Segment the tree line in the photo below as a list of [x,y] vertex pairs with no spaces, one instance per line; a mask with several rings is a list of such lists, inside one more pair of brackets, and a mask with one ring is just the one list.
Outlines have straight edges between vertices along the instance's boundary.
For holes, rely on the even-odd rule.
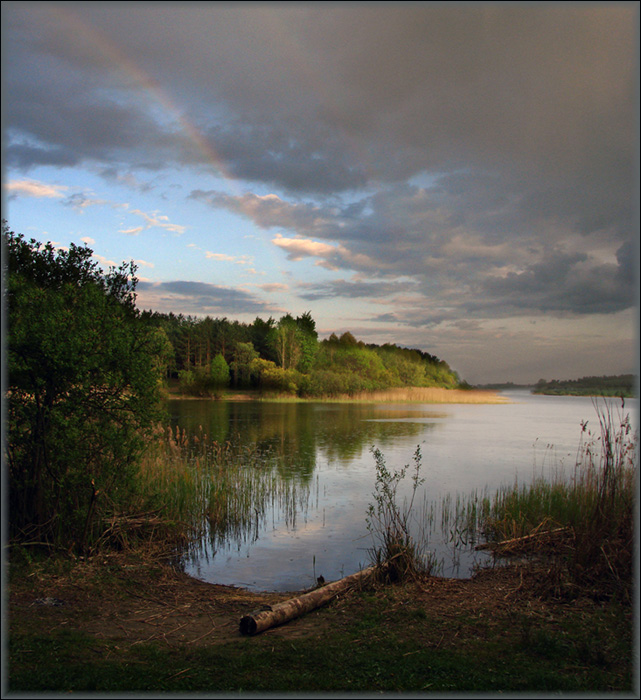
[[347,331],[338,337],[334,332],[327,339],[319,340],[314,319],[309,311],[295,317],[287,313],[278,320],[271,317],[265,320],[258,317],[250,324],[224,318],[198,317],[152,312],[144,312],[141,318],[162,333],[170,350],[165,375],[169,383],[177,384],[182,392],[202,396],[219,396],[228,388],[311,397],[333,396],[407,386],[435,386],[454,388],[462,386],[458,376],[445,361],[424,351],[406,348],[393,344],[365,344]]
[[532,393],[554,395],[571,395],[619,397],[629,398],[637,395],[637,377],[631,373],[622,375],[588,376],[573,380],[550,380],[540,379],[533,388]]

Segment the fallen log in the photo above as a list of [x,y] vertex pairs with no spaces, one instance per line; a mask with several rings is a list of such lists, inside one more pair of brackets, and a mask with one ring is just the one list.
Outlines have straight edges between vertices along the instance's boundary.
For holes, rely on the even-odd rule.
[[373,566],[339,580],[326,585],[302,595],[272,606],[265,606],[242,617],[240,621],[240,633],[244,635],[255,635],[267,629],[278,626],[315,609],[328,602],[340,593],[345,591],[362,582],[371,576],[377,567]]
[[519,544],[530,540],[543,538],[543,536],[556,534],[569,531],[570,527],[560,527],[555,529],[538,532],[523,536],[500,541],[483,543],[475,546],[474,550],[482,550],[506,547],[513,544]]

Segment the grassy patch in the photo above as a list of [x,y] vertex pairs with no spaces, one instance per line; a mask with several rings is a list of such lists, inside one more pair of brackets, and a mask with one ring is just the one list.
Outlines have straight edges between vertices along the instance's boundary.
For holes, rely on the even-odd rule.
[[[468,610],[442,617],[410,604],[397,591],[395,599],[365,593],[356,596],[345,609],[333,613],[333,624],[316,636],[290,639],[274,634],[197,647],[103,639],[80,632],[62,630],[49,634],[12,634],[9,646],[9,689],[13,691],[265,692],[400,691],[460,692],[525,691],[539,692],[631,690],[631,634],[621,632],[629,628],[623,611],[613,606],[587,614],[564,610],[562,615],[540,617],[521,612],[483,621]],[[594,636],[595,624],[599,634],[598,644]]]

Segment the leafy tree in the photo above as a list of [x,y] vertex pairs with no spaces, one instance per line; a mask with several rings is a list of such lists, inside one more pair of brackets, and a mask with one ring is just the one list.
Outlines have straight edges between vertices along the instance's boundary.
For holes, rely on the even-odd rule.
[[259,357],[251,342],[237,342],[235,347],[234,358],[230,366],[234,374],[235,385],[243,387],[249,386],[252,373],[252,361]]
[[218,395],[221,391],[229,386],[230,380],[230,368],[222,353],[218,353],[211,362],[210,371],[211,382],[215,394]]
[[274,345],[278,361],[282,369],[286,370],[295,368],[298,363],[300,355],[300,340],[297,322],[289,313],[279,319],[274,336]]
[[315,322],[312,317],[310,312],[306,312],[296,319],[298,342],[300,350],[300,354],[297,364],[297,370],[303,373],[308,373],[312,366],[319,348],[318,335]]
[[93,525],[101,520],[97,516],[122,505],[131,487],[146,436],[158,417],[159,380],[162,375],[163,354],[167,349],[166,338],[141,319],[135,305],[135,264],[125,264],[104,274],[92,259],[92,250],[72,244],[67,251],[14,234],[3,221],[3,241],[7,255],[3,263],[4,293],[7,313],[8,411],[6,450],[10,516],[10,537],[68,545],[74,542],[81,550],[90,541]]
[[354,346],[358,344],[358,342],[351,332],[347,331],[340,336],[339,341],[340,344],[346,346]]
[[257,317],[250,327],[250,339],[254,347],[261,357],[267,360],[276,361],[277,357],[274,349],[275,329],[275,320],[271,317],[265,321]]

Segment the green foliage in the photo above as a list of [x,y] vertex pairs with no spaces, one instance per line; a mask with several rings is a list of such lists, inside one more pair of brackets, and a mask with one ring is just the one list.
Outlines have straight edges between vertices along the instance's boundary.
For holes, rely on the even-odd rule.
[[[172,360],[165,364],[170,377],[179,378],[181,390],[203,396],[201,367],[209,368],[213,355],[220,354],[231,367],[233,386],[310,397],[348,395],[397,387],[431,387],[458,388],[464,386],[445,361],[420,350],[404,348],[389,344],[379,346],[358,341],[348,330],[339,337],[333,332],[327,340],[319,342],[314,319],[309,311],[295,317],[287,313],[276,322],[271,317],[266,321],[257,318],[249,325],[226,319],[201,319],[173,315],[147,314],[149,321],[163,329],[174,349]],[[268,365],[255,374],[250,371],[252,358],[276,364],[285,374],[276,374]],[[240,350],[250,345],[257,354],[251,357]]]
[[234,358],[230,366],[234,376],[234,382],[237,387],[249,387],[252,375],[252,362],[259,357],[251,342],[237,342],[234,351]]
[[218,353],[211,362],[210,374],[211,384],[216,394],[218,394],[224,389],[229,386],[230,378],[230,368],[224,357],[221,353]]
[[369,505],[366,520],[368,532],[372,535],[375,544],[369,551],[373,563],[380,566],[385,577],[390,581],[400,580],[421,573],[430,573],[432,566],[431,562],[423,557],[422,553],[425,543],[416,543],[410,532],[412,509],[417,489],[425,481],[420,476],[422,457],[419,445],[414,454],[414,468],[411,478],[412,485],[411,498],[401,506],[399,502],[398,488],[406,476],[409,464],[397,471],[390,471],[380,450],[376,448],[372,448],[376,466],[376,477],[373,503]]
[[140,320],[135,307],[135,265],[124,265],[104,275],[91,259],[92,250],[71,245],[69,250],[57,250],[49,243],[44,245],[11,232],[3,223],[3,237],[7,253],[7,266],[3,266],[7,310],[8,412],[6,457],[9,468],[10,537],[18,539],[36,540],[68,546],[74,541],[81,550],[90,540],[99,515],[121,504],[130,486],[142,451],[145,435],[158,415],[159,382],[167,349],[167,337]]
[[184,369],[179,371],[178,376],[180,390],[184,393],[196,396],[207,397],[218,397],[222,395],[223,390],[229,386],[230,380],[230,369],[222,354],[217,354],[209,365],[204,365],[196,367],[192,369]]
[[268,393],[271,392],[281,394],[297,394],[302,379],[302,375],[294,369],[284,369],[269,361],[261,358],[255,358],[252,363],[252,375],[256,378],[260,391]]

